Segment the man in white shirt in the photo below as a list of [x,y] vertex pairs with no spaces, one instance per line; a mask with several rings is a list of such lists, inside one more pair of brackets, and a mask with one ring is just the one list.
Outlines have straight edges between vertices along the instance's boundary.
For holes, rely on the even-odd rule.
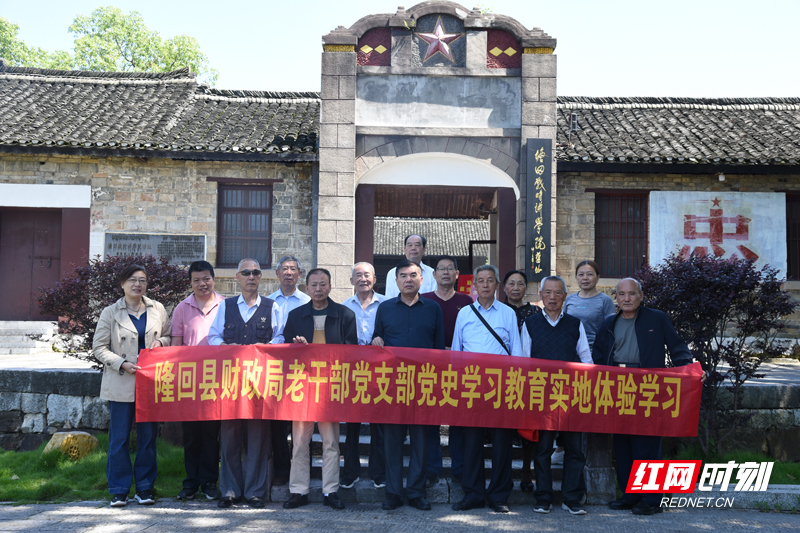
[[[352,268],[350,280],[357,293],[342,303],[354,312],[356,316],[356,324],[359,345],[367,345],[371,344],[374,329],[375,317],[379,304],[388,298],[374,291],[375,275],[373,266],[367,262],[359,262]],[[358,449],[361,424],[357,422],[353,423],[347,422],[346,437],[344,456],[344,468],[339,484],[342,488],[352,488],[359,479],[360,471],[360,461]],[[383,429],[381,424],[370,424],[370,439],[368,472],[376,489],[385,487],[385,462],[383,446]]]
[[[425,237],[414,234],[407,236],[404,241],[404,252],[406,259],[418,264],[422,270],[422,284],[419,293],[421,294],[436,291],[437,287],[436,281],[434,277],[434,269],[421,261],[425,254],[427,241]],[[400,293],[398,286],[395,282],[396,278],[396,268],[392,268],[388,273],[386,278],[387,280],[385,292],[387,298],[397,297]]]
[[[281,285],[279,289],[268,296],[281,311],[283,319],[283,328],[291,311],[309,302],[311,298],[296,287],[303,271],[300,262],[295,256],[285,255],[279,261],[276,268],[276,273]],[[273,461],[275,473],[273,480],[273,485],[283,485],[289,482],[292,453],[289,447],[287,437],[291,431],[292,425],[291,421],[274,420],[272,424],[272,441],[274,454]]]
[[[251,507],[263,508],[268,498],[268,461],[270,454],[270,421],[257,419],[221,421],[221,459],[220,492],[222,497],[217,506],[227,509],[244,498]],[[209,345],[233,344],[244,345],[270,343],[283,344],[283,318],[280,310],[271,299],[261,297],[257,292],[262,275],[258,261],[244,258],[239,264],[236,278],[242,291],[239,296],[226,299],[219,303],[218,311],[209,331],[208,340]],[[244,465],[241,457],[244,449]]]
[[[496,300],[495,296],[499,283],[499,271],[492,265],[482,265],[475,269],[473,282],[478,294],[478,300],[460,310],[457,317],[453,339],[452,350],[456,351],[486,353],[501,356],[522,356],[516,314],[510,307]],[[485,428],[464,427],[464,462],[462,476],[462,487],[465,495],[463,499],[452,506],[453,510],[462,511],[484,507],[486,501],[495,512],[508,513],[507,501],[513,487],[512,472],[512,444],[515,430],[503,428],[491,428],[492,444],[492,474],[488,489],[485,484],[484,451]]]
[[[586,334],[581,320],[563,311],[567,290],[565,281],[556,275],[543,278],[540,285],[540,296],[544,306],[544,312],[526,317],[523,329],[523,352],[530,357],[557,361],[593,364]],[[565,451],[562,479],[563,509],[574,515],[585,515],[586,511],[581,503],[585,494],[583,476],[586,460],[582,448],[582,432],[576,432],[539,430],[539,439],[535,447],[534,465],[536,484],[534,512],[547,514],[551,511],[554,498],[552,483],[551,460],[554,440],[557,432],[563,441]]]

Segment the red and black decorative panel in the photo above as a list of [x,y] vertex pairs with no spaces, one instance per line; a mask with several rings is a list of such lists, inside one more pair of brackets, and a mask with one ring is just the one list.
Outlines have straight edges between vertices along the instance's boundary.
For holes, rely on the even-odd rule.
[[360,39],[356,48],[357,54],[357,64],[365,66],[389,66],[391,63],[391,28],[376,28],[366,32]]
[[512,34],[502,30],[488,30],[487,47],[487,68],[520,68],[523,50],[519,42],[514,38]]

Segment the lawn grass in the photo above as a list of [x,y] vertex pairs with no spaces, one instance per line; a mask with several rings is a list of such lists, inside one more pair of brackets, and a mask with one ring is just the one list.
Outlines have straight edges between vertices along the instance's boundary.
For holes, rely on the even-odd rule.
[[703,459],[704,463],[725,463],[732,461],[737,463],[752,462],[774,462],[773,468],[769,483],[770,485],[785,484],[800,484],[800,463],[796,462],[779,462],[762,453],[751,451],[741,451],[725,453],[721,455],[713,454],[705,458],[698,444],[693,445],[683,448],[671,459],[686,460],[692,460]]
[[[0,451],[0,501],[21,503],[52,502],[56,503],[87,500],[110,500],[106,475],[106,467],[108,444],[108,434],[97,435],[100,444],[92,453],[77,462],[71,460],[58,451],[42,455],[43,444],[38,450],[27,452]],[[182,487],[182,481],[185,476],[182,447],[173,446],[159,438],[157,442],[158,470],[155,492],[157,497],[174,497]],[[136,492],[132,486],[130,495]],[[20,479],[12,479],[14,475]]]

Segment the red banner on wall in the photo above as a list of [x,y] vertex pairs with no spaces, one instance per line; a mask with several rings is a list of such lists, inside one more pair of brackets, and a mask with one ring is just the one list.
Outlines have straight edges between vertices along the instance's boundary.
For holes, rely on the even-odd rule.
[[217,419],[269,419],[495,427],[673,436],[697,436],[702,372],[699,364],[669,369],[629,369],[485,354],[421,349],[342,345],[291,345],[210,346],[161,348],[141,351],[136,382],[136,421],[187,421]]

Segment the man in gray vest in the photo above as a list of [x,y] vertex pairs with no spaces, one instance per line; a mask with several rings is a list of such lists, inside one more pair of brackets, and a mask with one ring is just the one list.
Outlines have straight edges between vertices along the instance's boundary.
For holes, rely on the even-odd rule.
[[[579,319],[563,312],[563,307],[567,294],[566,282],[558,276],[550,276],[543,279],[540,286],[540,297],[544,304],[544,312],[527,317],[522,328],[523,353],[534,358],[580,363],[593,363],[585,331]],[[562,479],[563,509],[574,515],[583,515],[587,513],[581,503],[584,493],[583,477],[586,460],[582,448],[582,432],[575,432],[539,430],[539,439],[535,447],[534,467],[536,482],[534,513],[549,513],[554,499],[552,484],[551,458],[555,436],[559,433],[564,441],[565,453]]]
[[[270,421],[257,419],[221,421],[221,451],[220,500],[217,507],[227,508],[244,499],[252,508],[264,508],[268,495],[268,461],[271,454],[270,439]],[[236,277],[242,292],[238,297],[228,298],[220,303],[218,312],[209,332],[209,345],[245,345],[274,343],[283,344],[283,322],[280,310],[271,299],[260,297],[258,290],[262,275],[258,261],[249,258],[240,261]],[[243,465],[242,454],[243,447],[245,452]]]

